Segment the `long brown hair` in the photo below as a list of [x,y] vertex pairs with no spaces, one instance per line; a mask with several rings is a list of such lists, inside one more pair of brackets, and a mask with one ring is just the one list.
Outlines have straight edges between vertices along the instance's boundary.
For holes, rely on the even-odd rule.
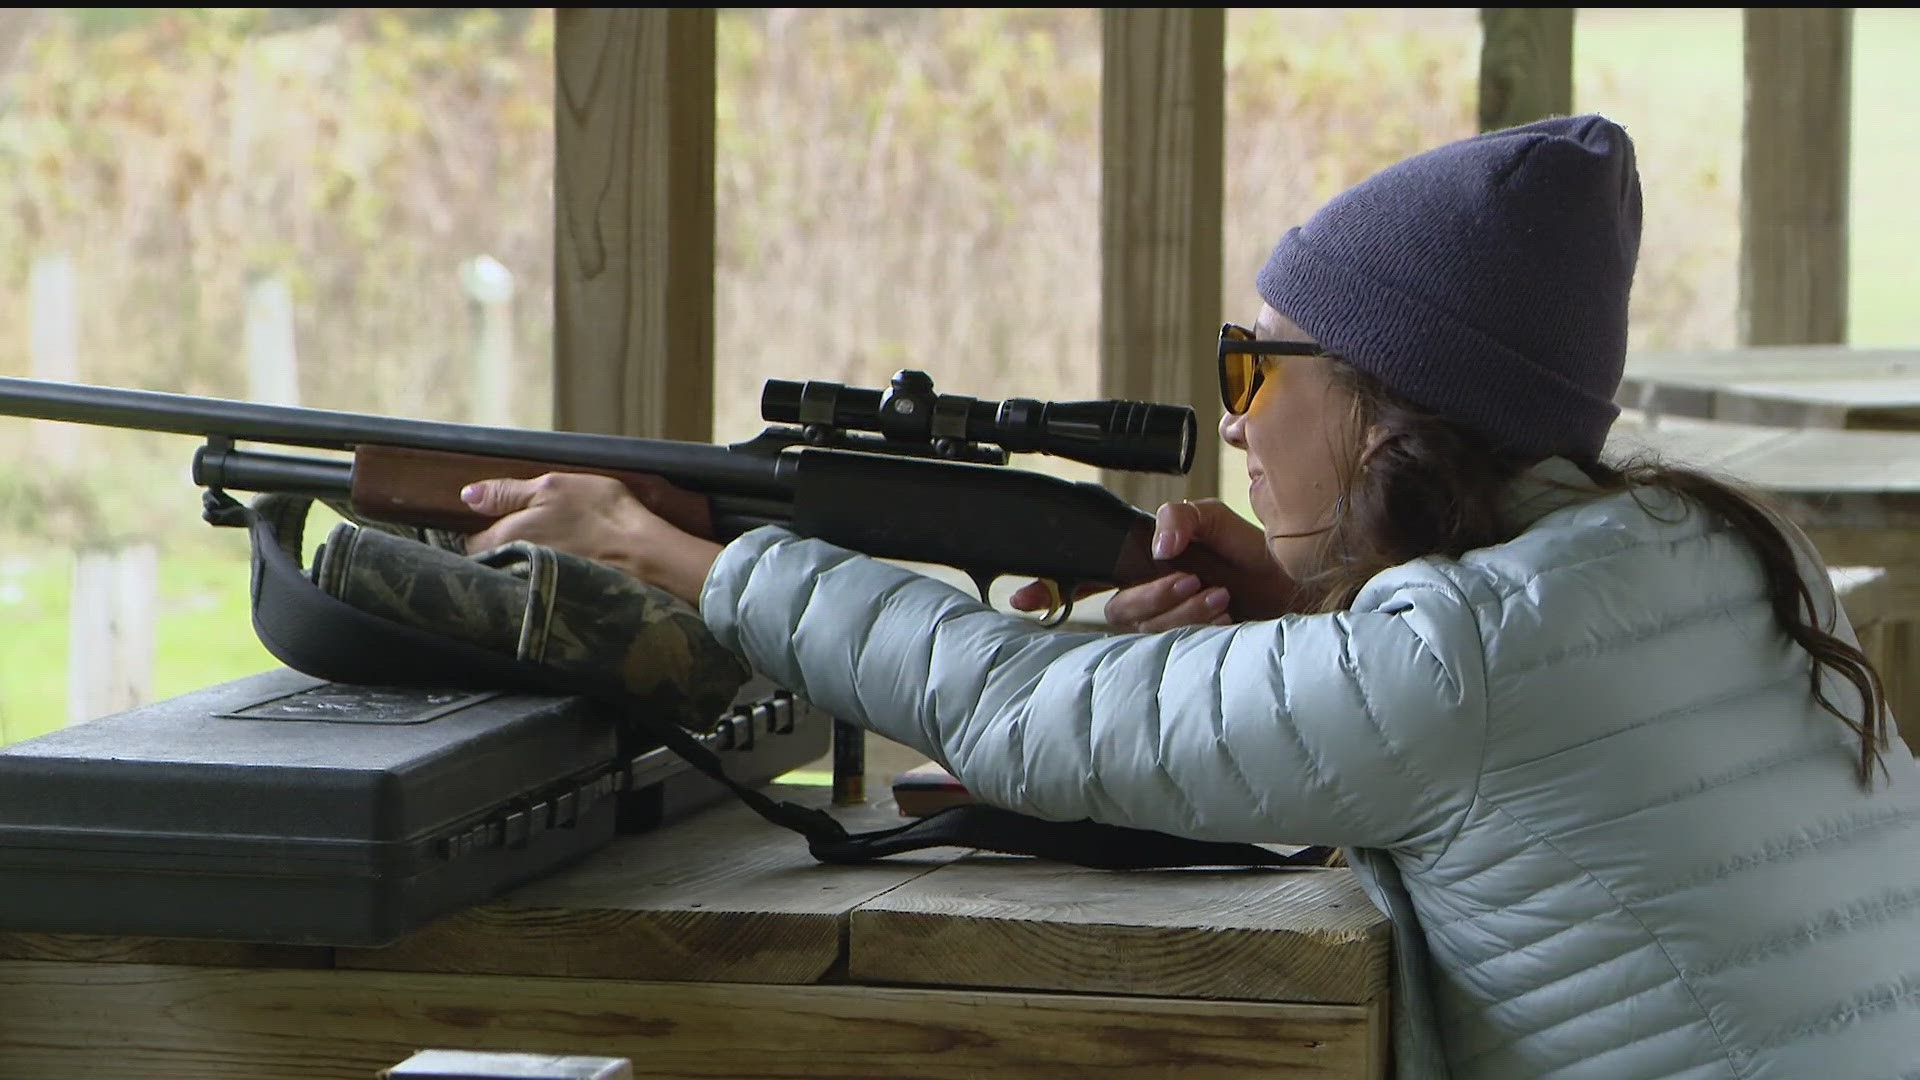
[[[1322,534],[1318,574],[1303,583],[1317,611],[1348,609],[1367,581],[1389,568],[1426,555],[1453,557],[1512,539],[1521,529],[1505,515],[1510,485],[1526,465],[1498,454],[1454,424],[1400,401],[1376,380],[1345,363],[1329,357],[1333,378],[1355,397],[1354,431],[1375,438],[1363,467],[1357,456],[1349,465],[1331,527]],[[1748,542],[1760,562],[1773,612],[1782,630],[1810,656],[1811,693],[1821,706],[1848,726],[1860,738],[1859,780],[1869,787],[1887,741],[1888,709],[1881,679],[1864,653],[1823,626],[1783,517],[1758,495],[1705,473],[1643,457],[1618,463],[1578,462],[1595,487],[1594,497],[1655,489],[1671,491],[1707,511]],[[1832,671],[1857,689],[1866,714],[1858,719],[1845,715],[1826,695],[1821,669]]]

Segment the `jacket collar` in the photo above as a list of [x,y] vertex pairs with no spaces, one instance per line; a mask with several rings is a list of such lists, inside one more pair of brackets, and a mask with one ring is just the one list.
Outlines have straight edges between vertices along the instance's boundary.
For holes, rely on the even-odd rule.
[[1550,513],[1594,498],[1601,491],[1576,464],[1564,457],[1552,457],[1539,462],[1516,477],[1510,488],[1504,510],[1509,521],[1520,530],[1528,529]]

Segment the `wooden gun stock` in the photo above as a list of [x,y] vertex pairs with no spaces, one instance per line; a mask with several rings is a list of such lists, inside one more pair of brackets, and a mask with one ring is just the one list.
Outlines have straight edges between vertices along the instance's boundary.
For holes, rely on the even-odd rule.
[[679,489],[653,474],[536,461],[362,444],[355,452],[350,500],[355,512],[384,522],[476,533],[497,519],[473,511],[460,499],[461,488],[476,481],[500,478],[532,479],[547,473],[566,472],[602,475],[622,482],[644,506],[682,530],[709,539],[714,534],[710,501],[703,495]]

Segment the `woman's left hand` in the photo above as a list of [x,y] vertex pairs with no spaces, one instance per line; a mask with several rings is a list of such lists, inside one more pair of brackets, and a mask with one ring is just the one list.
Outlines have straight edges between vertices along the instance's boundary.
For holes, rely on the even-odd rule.
[[468,551],[479,552],[519,539],[608,564],[642,581],[664,589],[697,608],[701,590],[722,545],[681,530],[642,503],[622,482],[604,476],[574,473],[548,473],[533,479],[496,478],[476,482],[461,490],[462,499],[475,511],[499,519],[467,540]]

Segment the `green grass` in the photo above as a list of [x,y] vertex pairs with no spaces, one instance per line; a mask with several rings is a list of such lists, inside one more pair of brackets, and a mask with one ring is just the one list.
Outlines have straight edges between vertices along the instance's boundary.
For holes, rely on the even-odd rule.
[[[239,530],[207,528],[190,532],[191,525],[157,541],[154,647],[149,698],[156,701],[279,666],[253,634],[248,599],[250,555],[246,534]],[[29,538],[0,538],[0,708],[0,745],[7,745],[65,726],[67,706],[69,608],[75,555],[70,545]],[[314,507],[304,535],[307,559],[339,518],[324,507]]]
[[1850,339],[1859,345],[1920,345],[1920,259],[1914,248],[1920,241],[1920,211],[1912,197],[1913,180],[1920,175],[1920,111],[1912,106],[1920,94],[1920,12],[1910,9],[1855,9],[1850,241]]
[[[161,551],[158,566],[155,642],[151,689],[154,699],[168,697],[277,666],[251,633],[248,602],[248,562],[244,534],[222,534],[229,544],[180,544]],[[0,619],[7,624],[0,662],[0,743],[12,743],[64,726],[66,719],[69,604],[74,558],[73,551],[48,545],[28,546],[9,544],[10,555],[0,560]]]

